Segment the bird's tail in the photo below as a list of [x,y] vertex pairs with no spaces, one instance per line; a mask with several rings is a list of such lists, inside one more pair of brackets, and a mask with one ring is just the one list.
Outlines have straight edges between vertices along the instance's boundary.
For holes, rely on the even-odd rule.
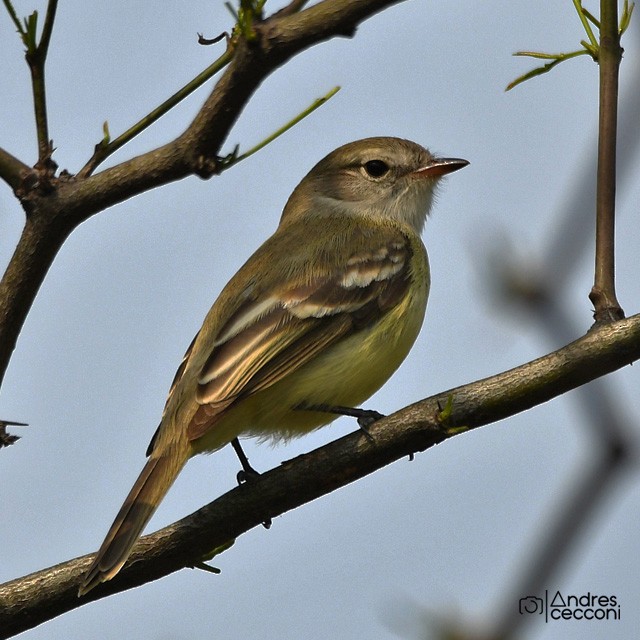
[[177,455],[177,451],[168,451],[163,454],[150,457],[122,506],[83,581],[77,595],[82,596],[99,584],[113,578],[124,565],[135,542],[186,462],[187,456]]

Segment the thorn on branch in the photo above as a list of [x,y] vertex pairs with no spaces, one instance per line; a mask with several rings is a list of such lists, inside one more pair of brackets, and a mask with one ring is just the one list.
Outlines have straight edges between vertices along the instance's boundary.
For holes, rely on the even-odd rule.
[[203,179],[207,179],[215,175],[219,175],[230,166],[236,162],[238,157],[239,145],[236,145],[231,153],[224,156],[216,156],[212,158],[207,156],[201,155],[197,158],[194,168],[194,173]]
[[204,562],[199,561],[192,564],[193,565],[189,565],[188,564],[189,568],[195,569],[202,570],[206,572],[216,574],[216,575],[221,574],[221,569],[208,564]]
[[42,194],[50,194],[55,190],[56,174],[59,165],[52,159],[55,148],[51,139],[47,146],[47,150],[43,157],[33,166],[37,176],[37,187]]
[[217,43],[224,39],[225,39],[228,45],[230,39],[230,35],[225,31],[215,37],[210,39],[205,38],[202,33],[198,33],[198,44],[206,46],[212,45]]
[[239,153],[239,144],[236,144],[233,149],[230,153],[223,156],[216,156],[216,162],[217,174],[219,174],[234,164],[238,161]]
[[25,423],[16,422],[12,421],[0,420],[0,448],[6,447],[11,445],[15,443],[21,437],[16,435],[8,433],[6,429],[7,426],[29,426]]

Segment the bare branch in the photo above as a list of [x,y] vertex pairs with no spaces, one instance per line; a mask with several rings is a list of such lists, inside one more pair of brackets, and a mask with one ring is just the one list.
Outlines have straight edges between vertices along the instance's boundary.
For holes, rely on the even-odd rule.
[[51,37],[57,8],[58,0],[49,0],[47,8],[43,30],[40,41],[38,45],[38,51],[39,55],[46,59]]
[[85,178],[92,174],[98,165],[124,145],[142,132],[217,73],[229,63],[233,56],[233,49],[228,47],[224,54],[192,80],[139,121],[113,140],[109,140],[106,135],[101,142],[96,145],[94,154],[78,174],[76,178]]
[[600,76],[600,96],[596,214],[596,261],[594,285],[589,296],[594,305],[596,323],[612,321],[623,317],[624,313],[617,300],[615,289],[615,209],[618,85],[619,67],[622,55],[618,22],[617,0],[601,0],[601,19],[599,64]]
[[57,0],[49,0],[45,20],[42,36],[39,44],[35,46],[36,34],[37,11],[33,13],[27,21],[26,40],[27,47],[26,58],[31,74],[35,116],[38,141],[38,167],[52,176],[57,168],[51,159],[53,150],[49,134],[46,97],[45,67],[48,50],[57,8]]
[[4,149],[0,148],[0,177],[12,188],[15,193],[18,193],[26,179],[32,174],[34,181],[36,180],[34,171],[29,167]]
[[[544,357],[492,377],[447,391],[407,407],[371,425],[372,443],[358,431],[303,456],[298,457],[262,475],[253,482],[236,488],[189,516],[139,541],[121,573],[111,581],[100,585],[83,598],[77,598],[78,585],[93,556],[84,556],[0,585],[0,638],[7,638],[91,601],[152,581],[195,563],[262,522],[267,517],[275,517],[369,474],[394,461],[418,451],[423,451],[455,435],[510,416],[547,401],[590,381],[620,368],[640,358],[640,314],[592,330],[586,336]],[[448,404],[447,418],[443,421],[441,407]]]
[[17,15],[15,9],[12,4],[10,0],[3,0],[3,3],[8,12],[10,17],[13,22],[15,27],[21,38],[24,42],[25,34],[24,28]]

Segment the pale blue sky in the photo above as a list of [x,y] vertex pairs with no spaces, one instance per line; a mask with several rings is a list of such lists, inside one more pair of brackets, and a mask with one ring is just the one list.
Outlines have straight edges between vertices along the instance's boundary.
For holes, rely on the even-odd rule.
[[[539,3],[521,0],[428,2],[409,0],[364,22],[354,39],[335,39],[305,52],[266,80],[243,114],[224,148],[249,148],[337,84],[343,88],[332,101],[260,153],[210,182],[190,178],[135,198],[89,220],[71,236],[49,273],[25,326],[0,395],[0,417],[31,423],[18,444],[0,453],[3,510],[0,528],[0,582],[95,550],[142,465],[176,367],[208,309],[227,279],[274,229],[288,195],[310,167],[339,144],[374,134],[407,137],[446,155],[467,158],[472,164],[446,181],[424,235],[432,266],[432,291],[423,333],[403,367],[367,405],[386,413],[438,391],[507,369],[548,352],[552,347],[532,322],[496,303],[487,280],[487,254],[509,248],[535,267],[558,228],[569,195],[584,171],[593,171],[591,152],[597,125],[597,66],[584,56],[505,94],[504,85],[533,64],[510,56],[517,49],[570,50],[584,37],[570,0]],[[253,529],[217,560],[221,576],[185,570],[150,585],[87,605],[23,635],[31,640],[74,638],[118,639],[301,638],[308,640],[413,637],[423,609],[440,615],[465,616],[471,625],[490,620],[504,603],[516,608],[521,595],[512,586],[555,506],[590,461],[592,443],[574,395],[455,439],[276,519],[271,530]],[[60,3],[48,67],[50,129],[59,166],[74,173],[87,161],[107,119],[115,136],[207,66],[223,49],[196,44],[197,31],[211,37],[232,26],[221,0],[151,3],[69,1]],[[637,474],[629,474],[594,520],[564,568],[547,587],[573,593],[615,594],[621,602],[622,620],[615,623],[559,623],[529,627],[528,639],[629,638],[640,623],[637,539],[640,490]],[[0,55],[4,69],[0,83],[0,145],[30,164],[36,151],[27,68],[9,17],[0,15]],[[234,486],[238,464],[231,450],[191,461],[151,522],[149,531],[181,518]],[[618,282],[620,302],[629,315],[637,311],[638,185],[631,179],[619,190]],[[266,469],[355,429],[353,421],[344,420],[287,446],[245,444],[254,467]],[[182,131],[203,101],[210,84],[113,157],[113,164],[167,141]],[[579,334],[591,325],[592,241],[569,278],[566,300]],[[5,185],[0,188],[0,264],[6,265],[20,231],[24,215]],[[638,366],[610,375],[616,403],[637,424],[640,408]],[[638,78],[638,19],[625,41],[621,94],[624,100]],[[18,15],[27,15],[35,4],[16,0]],[[638,175],[638,159],[630,158],[630,176]]]

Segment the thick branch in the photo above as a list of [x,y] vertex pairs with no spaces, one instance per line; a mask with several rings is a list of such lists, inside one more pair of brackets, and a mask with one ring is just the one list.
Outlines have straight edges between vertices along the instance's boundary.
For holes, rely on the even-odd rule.
[[[208,553],[261,523],[267,517],[275,517],[358,479],[398,459],[429,448],[452,436],[510,416],[547,401],[590,381],[620,368],[640,358],[640,314],[593,330],[584,337],[557,351],[532,362],[483,380],[447,391],[417,403],[375,423],[370,428],[373,445],[359,431],[286,463],[251,482],[229,492],[193,514],[139,541],[127,564],[116,578],[97,587],[81,600],[77,596],[78,584],[92,557],[84,556],[0,585],[0,638],[10,637],[90,601],[146,583],[193,564]],[[443,421],[441,407],[450,406],[450,415]]]
[[0,362],[4,364],[0,369],[0,386],[10,358],[17,341],[20,330],[44,278],[59,249],[70,231],[50,223],[47,219],[39,217],[27,219],[21,238],[0,284]]
[[30,174],[35,175],[32,169],[4,149],[0,148],[0,179],[4,180],[16,193],[19,190],[25,180]]

